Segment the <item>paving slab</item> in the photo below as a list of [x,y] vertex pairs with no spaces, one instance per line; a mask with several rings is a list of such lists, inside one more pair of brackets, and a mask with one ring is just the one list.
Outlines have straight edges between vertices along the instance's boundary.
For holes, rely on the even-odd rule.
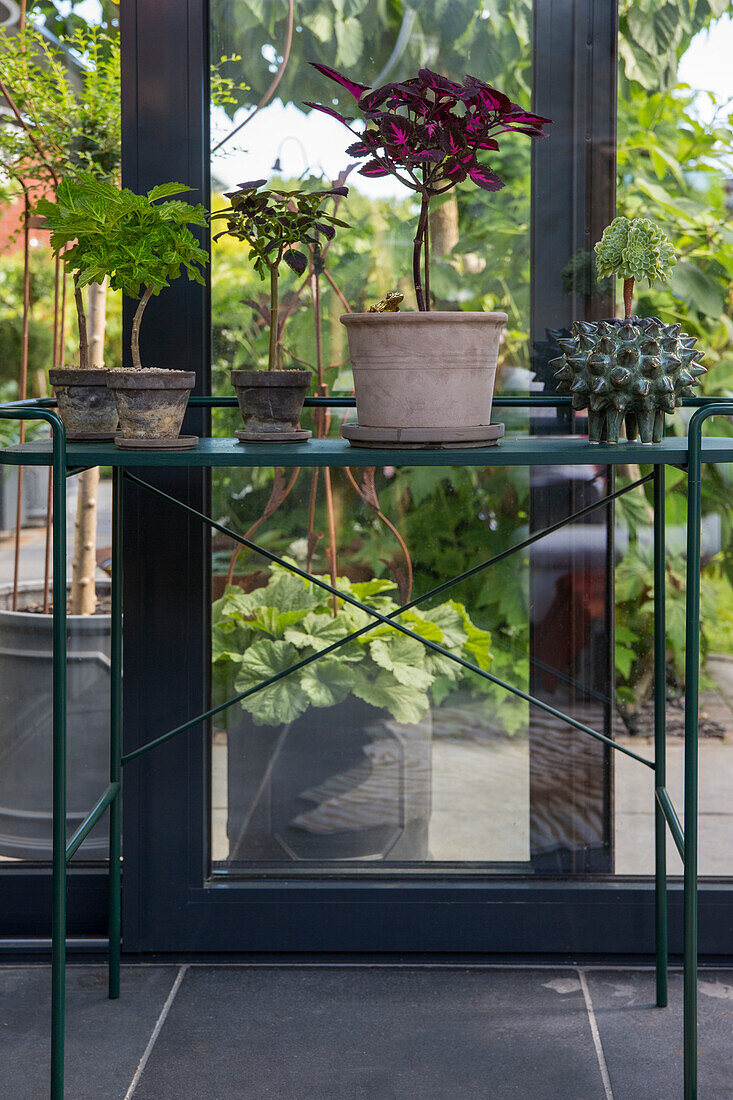
[[[73,964],[67,970],[67,1019],[66,1094],[69,1100],[123,1100],[178,971],[178,967],[150,965],[123,968],[120,1000],[108,1000],[106,967]],[[0,1095],[5,1100],[41,1100],[49,1094],[50,1071],[50,968],[46,966],[0,967]]]
[[511,971],[482,969],[341,968],[307,967],[269,968],[189,967],[135,1092],[133,1100],[271,1100],[447,1100],[529,1100],[604,1100],[604,1091],[578,975],[571,970]]
[[[681,1097],[683,1092],[682,974],[670,973],[668,1008],[655,1007],[655,980],[653,972],[588,970],[586,976],[613,1092],[613,1100],[667,1100],[671,1097]],[[733,1096],[733,970],[717,971],[703,970],[699,978],[699,1096],[708,1100],[724,1100]]]

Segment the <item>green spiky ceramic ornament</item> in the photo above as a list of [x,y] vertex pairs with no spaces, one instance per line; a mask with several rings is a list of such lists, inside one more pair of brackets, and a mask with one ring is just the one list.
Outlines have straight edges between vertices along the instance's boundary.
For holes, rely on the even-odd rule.
[[664,415],[680,405],[684,397],[694,396],[693,386],[706,371],[700,364],[702,352],[695,350],[695,338],[681,332],[679,324],[666,324],[655,318],[637,318],[630,316],[636,278],[667,280],[675,261],[674,247],[665,235],[651,220],[615,218],[595,247],[599,277],[616,276],[624,279],[625,320],[574,323],[569,337],[558,339],[564,354],[552,361],[559,392],[571,392],[574,409],[588,408],[589,441],[616,443],[623,423],[629,440],[640,438],[642,443],[660,442],[664,432]]

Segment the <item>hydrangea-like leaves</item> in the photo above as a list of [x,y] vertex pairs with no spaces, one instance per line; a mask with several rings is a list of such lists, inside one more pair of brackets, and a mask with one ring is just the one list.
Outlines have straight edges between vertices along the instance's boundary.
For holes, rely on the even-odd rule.
[[552,361],[558,392],[571,392],[573,409],[588,409],[589,439],[593,442],[617,442],[621,426],[625,419],[627,438],[633,440],[640,436],[642,443],[660,442],[664,429],[664,415],[682,404],[682,398],[694,396],[694,387],[706,370],[700,363],[703,353],[695,348],[695,338],[681,332],[679,324],[665,324],[653,317],[617,324],[606,322],[574,322],[569,337],[557,340],[565,353]]
[[604,230],[601,240],[595,244],[597,270],[599,279],[610,276],[625,279],[647,279],[650,285],[655,280],[667,281],[676,262],[675,249],[666,234],[650,219],[643,218],[629,219],[620,215]]

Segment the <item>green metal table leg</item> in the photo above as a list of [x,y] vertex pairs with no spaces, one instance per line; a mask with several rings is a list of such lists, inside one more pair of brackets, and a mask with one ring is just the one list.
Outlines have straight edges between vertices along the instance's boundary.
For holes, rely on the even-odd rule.
[[[654,692],[655,788],[666,788],[666,635],[665,602],[666,589],[665,562],[665,466],[654,466],[654,662],[655,688]],[[666,819],[655,797],[655,935],[656,957],[656,1003],[660,1008],[668,1004],[668,909],[666,843]]]
[[697,880],[698,870],[698,724],[700,589],[701,549],[700,545],[702,424],[709,416],[731,414],[731,408],[730,404],[701,407],[693,415],[688,426],[688,469],[686,657],[684,777],[684,918],[683,945],[684,979],[684,1100],[697,1100],[697,1006],[698,894]]
[[[122,529],[123,473],[121,468],[113,468],[111,591],[110,734],[110,782],[121,783],[122,731]],[[109,932],[108,989],[110,998],[118,998],[120,994],[121,908],[121,844],[122,796],[121,786],[110,806],[109,835],[109,901],[108,926]]]
[[62,422],[56,415],[51,422],[53,442],[52,487],[53,524],[53,678],[52,682],[53,702],[52,726],[53,776],[52,816],[53,824],[52,903],[52,965],[51,1046],[51,1100],[64,1100],[65,1012],[66,938],[66,668],[67,661],[66,587],[66,500],[65,433]]

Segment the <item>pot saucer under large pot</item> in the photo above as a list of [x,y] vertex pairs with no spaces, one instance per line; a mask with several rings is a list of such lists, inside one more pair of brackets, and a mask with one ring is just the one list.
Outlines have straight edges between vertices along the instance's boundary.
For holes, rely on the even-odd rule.
[[65,426],[67,441],[112,441],[119,421],[113,393],[107,387],[107,370],[100,368],[85,369],[70,367],[50,369],[49,378],[57,399],[58,411]]
[[344,314],[340,319],[347,329],[354,380],[358,425],[346,425],[342,430],[343,436],[362,446],[486,446],[500,439],[502,426],[491,423],[491,411],[500,337],[508,315],[498,312],[436,311],[413,313],[372,313]]

